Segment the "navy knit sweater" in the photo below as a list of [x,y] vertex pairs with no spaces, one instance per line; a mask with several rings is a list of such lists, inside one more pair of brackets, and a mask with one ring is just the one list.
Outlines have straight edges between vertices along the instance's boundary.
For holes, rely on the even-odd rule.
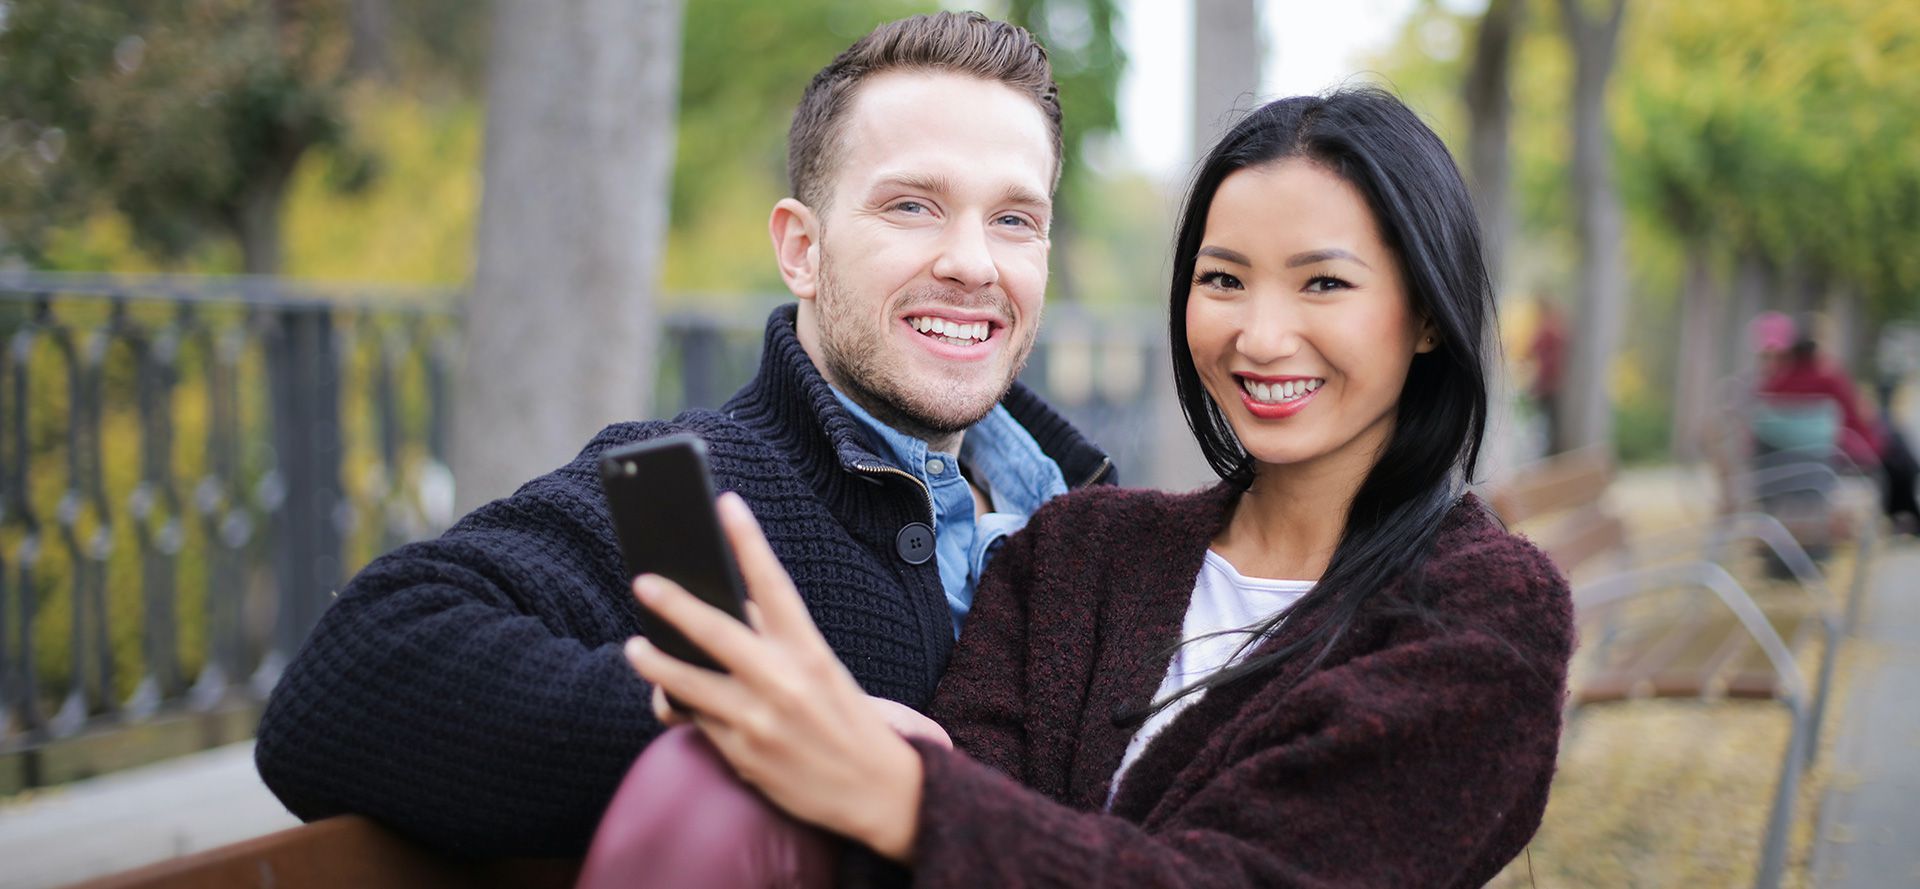
[[[619,653],[625,639],[642,631],[598,481],[597,456],[610,448],[676,431],[705,437],[717,486],[739,492],[751,506],[829,643],[868,692],[920,708],[928,700],[953,645],[948,609],[934,562],[910,565],[896,552],[896,536],[907,523],[932,523],[925,489],[905,474],[871,470],[883,464],[799,345],[790,304],[770,317],[759,374],[719,411],[690,411],[668,421],[617,424],[602,431],[573,462],[468,515],[439,539],[404,546],[372,562],[341,592],[276,687],[260,725],[255,759],[263,779],[293,813],[308,820],[344,813],[365,814],[437,847],[483,856],[580,854],[625,770],[661,727],[651,715],[648,689]],[[1003,403],[1060,466],[1070,485],[1113,480],[1107,459],[1026,388],[1016,386]]]
[[[1468,496],[1443,521],[1423,570],[1423,616],[1376,595],[1313,673],[1299,657],[1269,674],[1211,690],[1158,733],[1122,778],[1110,812],[1101,809],[1136,724],[1114,716],[1146,705],[1164,676],[1205,553],[1238,496],[1222,486],[1192,495],[1092,489],[1057,498],[1006,544],[981,584],[972,614],[929,712],[954,737],[957,752],[915,741],[926,767],[913,885],[935,889],[983,887],[1432,887],[1481,887],[1524,847],[1540,823],[1555,762],[1574,626],[1566,581],[1539,550],[1502,529],[1478,500]],[[1328,617],[1325,607],[1297,612],[1257,652],[1288,644]]]

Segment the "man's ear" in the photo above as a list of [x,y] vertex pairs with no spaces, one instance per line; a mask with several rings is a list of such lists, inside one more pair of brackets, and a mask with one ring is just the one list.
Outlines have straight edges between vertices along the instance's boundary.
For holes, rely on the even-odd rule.
[[776,259],[783,281],[797,299],[811,300],[817,294],[819,262],[817,218],[812,209],[790,196],[777,202],[770,215],[769,231]]
[[1419,354],[1432,352],[1439,345],[1439,335],[1430,317],[1422,317],[1416,334],[1415,353]]

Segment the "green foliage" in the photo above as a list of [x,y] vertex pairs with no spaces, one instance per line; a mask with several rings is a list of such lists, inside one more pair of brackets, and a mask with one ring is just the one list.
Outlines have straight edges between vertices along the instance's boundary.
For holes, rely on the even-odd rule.
[[163,259],[180,259],[211,235],[241,235],[249,209],[274,200],[301,154],[313,146],[346,144],[347,129],[339,112],[342,28],[336,4],[258,4],[229,0],[172,0],[134,4],[67,3],[60,0],[10,0],[0,41],[0,148],[0,248],[44,262],[48,234],[109,205],[125,218],[139,247]]
[[1664,223],[1672,234],[1766,255],[1781,264],[1796,264],[1862,291],[1881,316],[1920,311],[1920,269],[1913,246],[1920,238],[1920,113],[1920,11],[1911,6],[1850,0],[1740,0],[1716,5],[1650,4],[1638,9],[1627,46],[1616,128],[1623,183],[1638,210]]
[[775,202],[786,195],[785,138],[793,108],[814,73],[877,23],[936,9],[931,0],[793,0],[774,4],[753,0],[707,0],[686,5],[670,235],[663,280],[666,293],[779,291],[782,284],[766,251],[766,215]]

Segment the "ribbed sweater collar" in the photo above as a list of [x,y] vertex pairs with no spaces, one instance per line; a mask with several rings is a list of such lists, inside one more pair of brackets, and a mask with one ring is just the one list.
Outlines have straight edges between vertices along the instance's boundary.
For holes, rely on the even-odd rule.
[[[798,306],[790,303],[776,308],[769,316],[760,364],[755,377],[721,408],[729,416],[759,432],[768,443],[795,457],[804,476],[817,478],[883,462],[867,444],[858,421],[846,411],[799,342],[794,324]],[[1023,425],[1048,456],[1058,463],[1069,486],[1114,480],[1107,456],[1023,383],[1016,382],[1001,403]]]

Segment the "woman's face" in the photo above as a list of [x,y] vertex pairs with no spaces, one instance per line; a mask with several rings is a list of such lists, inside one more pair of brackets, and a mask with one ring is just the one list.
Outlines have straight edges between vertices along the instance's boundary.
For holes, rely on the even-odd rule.
[[1209,209],[1186,310],[1188,341],[1199,376],[1249,454],[1262,464],[1339,466],[1364,476],[1391,435],[1395,409],[1414,354],[1434,348],[1428,326],[1412,311],[1396,256],[1389,250],[1362,194],[1344,180],[1311,161],[1290,159],[1235,171],[1222,182]]

